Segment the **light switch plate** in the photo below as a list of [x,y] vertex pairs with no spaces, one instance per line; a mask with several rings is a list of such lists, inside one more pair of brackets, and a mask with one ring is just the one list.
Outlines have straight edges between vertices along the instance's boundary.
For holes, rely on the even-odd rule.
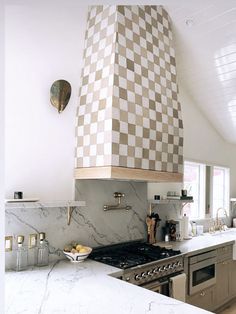
[[29,237],[29,248],[33,248],[37,246],[37,234],[30,234]]
[[5,239],[5,252],[7,252],[12,251],[13,241],[13,236],[6,236]]

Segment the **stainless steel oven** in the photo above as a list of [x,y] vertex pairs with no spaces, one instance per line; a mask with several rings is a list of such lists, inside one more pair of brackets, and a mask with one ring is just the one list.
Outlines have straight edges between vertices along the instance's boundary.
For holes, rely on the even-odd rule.
[[170,295],[169,280],[168,278],[167,278],[161,281],[156,281],[149,283],[146,284],[142,286],[142,287],[152,291],[158,293],[168,296]]
[[[183,271],[179,272],[178,272],[169,276],[163,277],[158,280],[147,283],[143,285],[142,286],[142,287],[157,293],[159,293],[166,296],[172,296],[173,289],[172,288],[171,278],[183,273]],[[185,286],[183,287],[179,287],[179,289],[184,289],[184,294],[185,292]]]
[[[152,291],[158,293],[163,294],[161,295],[171,296],[172,292],[172,281],[173,277],[183,273],[184,268],[183,267],[183,256],[179,255],[174,257],[161,260],[163,261],[153,262],[149,263],[128,269],[124,270],[124,271],[120,279],[124,280],[133,284],[135,284]],[[184,290],[185,290],[185,285],[183,286]]]
[[216,250],[212,250],[205,253],[200,254],[190,257],[189,258],[189,294],[191,295],[196,293],[203,289],[215,284],[216,282]]

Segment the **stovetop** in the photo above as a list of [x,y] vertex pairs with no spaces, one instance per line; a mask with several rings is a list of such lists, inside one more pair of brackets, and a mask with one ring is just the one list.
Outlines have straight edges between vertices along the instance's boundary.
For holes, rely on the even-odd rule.
[[129,242],[118,244],[97,248],[95,248],[89,257],[94,260],[100,262],[122,269],[126,269],[151,262],[161,260],[181,254],[182,251],[163,248],[138,241],[136,242]]

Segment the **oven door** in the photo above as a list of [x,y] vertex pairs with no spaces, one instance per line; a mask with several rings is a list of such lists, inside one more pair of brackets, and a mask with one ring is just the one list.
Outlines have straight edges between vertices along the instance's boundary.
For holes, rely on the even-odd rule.
[[153,282],[142,285],[142,287],[157,293],[159,293],[163,295],[169,296],[169,280],[167,279],[160,282],[161,281],[153,281]]
[[216,258],[211,258],[206,260],[205,260],[192,265],[189,265],[189,294],[191,295],[196,293],[203,289],[204,289],[216,283]]

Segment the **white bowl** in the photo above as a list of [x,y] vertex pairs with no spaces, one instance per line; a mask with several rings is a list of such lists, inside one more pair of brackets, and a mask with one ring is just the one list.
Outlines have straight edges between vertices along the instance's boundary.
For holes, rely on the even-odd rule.
[[82,253],[75,253],[67,252],[63,251],[64,255],[72,262],[83,262],[89,255],[92,251],[92,248],[88,247],[86,247],[88,250],[88,252]]

